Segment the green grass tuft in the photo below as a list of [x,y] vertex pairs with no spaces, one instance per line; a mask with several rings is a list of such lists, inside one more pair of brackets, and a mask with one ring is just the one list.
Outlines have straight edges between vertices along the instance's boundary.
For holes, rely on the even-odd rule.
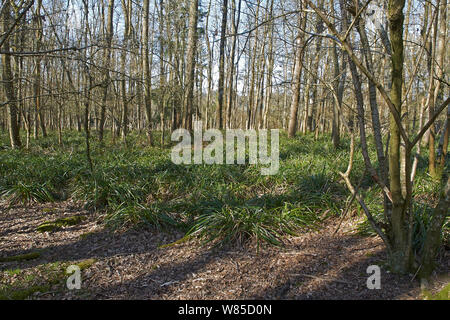
[[218,210],[213,209],[204,213],[195,219],[192,227],[187,234],[190,236],[196,236],[205,239],[205,243],[214,242],[219,245],[230,242],[244,243],[250,239],[256,239],[270,244],[280,246],[283,242],[283,236],[288,235],[294,235],[302,227],[310,227],[317,221],[315,216],[292,209],[287,206],[268,210],[264,208],[251,206],[241,206],[233,207],[225,205],[222,209]]

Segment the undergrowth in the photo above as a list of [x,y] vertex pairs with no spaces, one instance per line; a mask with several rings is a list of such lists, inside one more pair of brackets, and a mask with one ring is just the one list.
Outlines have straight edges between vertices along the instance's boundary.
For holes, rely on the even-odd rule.
[[[57,145],[57,136],[53,133],[47,137],[32,141],[30,149],[12,150],[8,148],[8,137],[4,134],[0,136],[0,161],[0,197],[9,205],[66,200],[70,198],[84,201],[88,209],[105,211],[105,224],[113,228],[121,228],[140,225],[159,229],[176,228],[185,232],[187,236],[200,237],[206,242],[220,244],[231,241],[245,243],[249,238],[275,245],[282,245],[284,236],[317,226],[324,218],[342,213],[349,197],[349,192],[341,181],[338,172],[346,170],[348,158],[349,140],[343,137],[341,149],[335,150],[328,135],[315,140],[313,135],[302,135],[289,140],[283,132],[280,137],[280,168],[278,174],[271,176],[260,175],[261,165],[174,165],[170,158],[170,145],[150,147],[146,145],[146,136],[135,133],[130,134],[126,146],[119,142],[113,143],[109,134],[102,145],[92,138],[91,155],[94,167],[92,173],[86,160],[84,138],[83,134],[76,132],[64,132],[62,145]],[[420,246],[421,236],[429,220],[429,203],[423,200],[433,198],[440,189],[426,177],[424,164],[420,163],[418,172],[415,196],[418,200],[415,205],[416,221],[416,247]],[[380,192],[367,177],[361,186],[361,192],[370,208],[375,212],[381,212]],[[355,183],[360,180],[364,165],[360,152],[356,152],[354,167],[351,178]],[[359,233],[370,235],[374,233],[366,221],[358,227]],[[449,234],[448,221],[444,233]],[[373,147],[371,156],[375,159]]]

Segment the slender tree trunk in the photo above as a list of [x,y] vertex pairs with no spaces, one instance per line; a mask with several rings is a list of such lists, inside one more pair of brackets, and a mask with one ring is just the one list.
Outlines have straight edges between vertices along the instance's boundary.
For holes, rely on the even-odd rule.
[[[429,79],[428,106],[428,115],[430,119],[433,117],[435,110],[435,93],[436,89],[439,90],[436,85],[436,82],[434,78],[434,66],[437,57],[436,53],[437,47],[437,43],[438,23],[439,19],[435,18],[433,22],[433,36],[429,45],[429,48],[431,52],[428,63],[429,75]],[[428,142],[429,148],[429,172],[432,177],[435,178],[437,177],[436,166],[436,156],[435,137],[436,135],[434,123],[429,130]],[[439,0],[437,2],[437,8],[434,10],[439,10]]]
[[114,4],[114,0],[109,0],[108,7],[108,14],[106,30],[106,48],[104,54],[104,63],[103,94],[101,108],[99,126],[99,140],[103,142],[104,132],[104,127],[106,119],[106,108],[108,98],[108,94],[110,83],[110,74],[109,70],[111,62],[111,49],[113,36]]
[[212,72],[214,52],[214,47],[211,45],[209,37],[209,22],[210,14],[209,14],[211,7],[211,0],[210,0],[208,10],[208,14],[206,19],[205,30],[205,38],[208,56],[208,76],[207,74],[208,81],[208,85],[207,98],[204,118],[205,120],[205,129],[209,129],[210,125],[210,111],[211,107],[212,83],[213,81],[212,76]]
[[219,129],[223,129],[223,112],[224,96],[225,88],[224,90],[225,72],[225,44],[226,40],[225,36],[227,24],[228,6],[228,0],[223,0],[222,10],[222,14],[221,35],[219,49],[219,72],[218,95],[218,105],[216,113],[216,127]]
[[241,8],[241,4],[242,0],[239,0],[237,11],[237,18],[236,15],[236,5],[235,0],[232,0],[232,31],[233,35],[231,52],[228,69],[229,70],[228,74],[229,78],[229,85],[227,98],[226,123],[227,128],[232,128],[232,110],[234,97],[233,92],[234,75],[235,67],[235,57],[237,41],[238,36],[237,35],[238,30],[240,21]]
[[[448,43],[446,43],[447,23],[447,0],[439,0],[439,15],[440,19],[437,49],[436,54],[437,68],[436,75],[438,79],[443,79],[444,75],[444,71],[445,59],[447,53]],[[438,162],[438,168],[437,172],[442,173],[444,169],[447,152],[449,135],[449,126],[450,108],[449,106],[442,136],[442,143],[439,144],[438,153],[439,157]],[[434,105],[438,105],[439,96],[441,89],[441,82],[436,80],[436,87],[434,93]]]
[[[35,62],[36,63],[35,74],[34,90],[35,100],[35,109],[36,113],[35,124],[35,139],[37,139],[38,131],[37,127],[39,122],[41,128],[43,137],[46,137],[47,135],[46,127],[44,117],[42,113],[41,98],[41,59],[38,55]],[[40,51],[43,33],[43,29],[42,20],[41,14],[42,0],[37,1],[35,16],[36,38],[36,51]]]
[[[334,148],[338,148],[340,145],[340,114],[339,116],[340,104],[341,102],[338,97],[338,101],[333,100],[332,111],[332,140]],[[339,60],[337,52],[337,47],[335,43],[332,43],[332,54],[334,69],[334,79],[333,86],[336,93],[339,91],[340,84],[339,83],[339,75],[340,73]]]
[[146,110],[147,120],[147,132],[149,145],[153,144],[152,134],[151,130],[152,114],[151,88],[151,76],[152,76],[150,63],[149,60],[149,12],[150,6],[149,4],[150,0],[144,0],[144,16],[143,23],[144,21],[143,30],[143,45],[144,49],[143,56],[144,85],[144,101]]
[[[19,129],[17,111],[16,95],[13,82],[13,76],[11,66],[11,58],[10,54],[4,53],[2,56],[2,61],[1,65],[2,71],[2,79],[4,91],[8,102],[7,119],[9,130],[10,140],[11,146],[13,149],[21,147],[21,142],[19,134]],[[11,9],[9,1],[4,1],[2,11],[2,28],[3,34],[11,27]],[[10,46],[9,39],[6,39],[1,48],[3,52],[10,52]]]
[[165,53],[164,46],[164,36],[163,32],[164,16],[164,4],[163,0],[159,0],[159,42],[160,50],[159,54],[160,72],[159,78],[160,94],[159,100],[160,104],[161,140],[161,147],[164,147],[165,135],[164,121],[165,113],[165,96],[166,92],[165,83],[165,77],[164,54]]
[[[85,132],[86,154],[87,160],[91,174],[93,171],[93,164],[91,156],[90,145],[90,127],[89,123],[90,103],[90,99],[92,87],[92,78],[89,67],[87,63],[88,58],[87,49],[86,49],[84,58],[86,62],[85,61],[84,68],[85,72],[83,76],[84,84],[84,122]],[[86,48],[88,47],[89,27],[89,7],[88,0],[83,0],[84,10],[84,19],[85,27],[84,44]]]
[[446,162],[448,152],[450,124],[450,105],[447,110],[447,115],[445,123],[445,127],[442,136],[441,141],[442,139],[442,143],[440,143],[438,150],[438,154],[440,155],[439,162],[439,172],[443,172]]
[[[295,63],[294,76],[292,83],[292,87],[293,93],[291,105],[290,110],[290,115],[288,131],[288,135],[290,138],[294,138],[297,128],[298,114],[300,99],[301,76],[302,72],[305,47],[305,33],[301,31],[298,36],[296,40],[297,44],[296,57]],[[307,16],[306,12],[302,14],[300,24],[303,31],[306,26]]]
[[123,11],[125,14],[125,26],[123,42],[123,48],[122,52],[121,59],[122,76],[123,78],[121,82],[122,88],[122,107],[123,105],[122,114],[122,139],[126,144],[126,139],[128,132],[128,127],[129,123],[128,118],[128,102],[127,85],[126,87],[127,80],[125,76],[126,72],[127,62],[127,54],[129,39],[131,35],[131,24],[132,4],[132,0],[126,0],[128,1],[122,0]]
[[[264,113],[262,119],[260,119],[261,123],[260,128],[267,129],[268,125],[268,116],[271,104],[272,96],[272,92],[273,90],[272,85],[274,69],[274,36],[273,38],[274,30],[274,25],[272,21],[268,27],[268,38],[269,44],[268,51],[267,64],[266,89],[264,107]],[[274,1],[272,0],[270,4],[269,20],[273,19],[273,7]]]
[[187,61],[186,72],[187,80],[186,86],[187,86],[185,102],[186,106],[185,111],[185,125],[187,130],[192,131],[192,118],[194,103],[194,92],[195,70],[196,61],[195,60],[197,48],[197,32],[198,10],[198,0],[194,0],[190,2],[189,13],[189,27],[188,38]]

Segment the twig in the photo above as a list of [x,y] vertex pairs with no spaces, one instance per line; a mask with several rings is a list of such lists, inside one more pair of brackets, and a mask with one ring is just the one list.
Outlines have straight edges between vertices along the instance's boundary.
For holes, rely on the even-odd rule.
[[179,281],[170,281],[165,283],[164,282],[161,286],[160,284],[161,287],[168,286],[172,284],[179,283]]
[[300,273],[302,274],[290,274],[293,276],[299,277],[298,276],[302,277],[306,277],[310,278],[315,279],[326,281],[331,281],[346,284],[352,284],[354,283],[343,280],[327,278],[312,275],[304,274]]
[[350,208],[356,197],[357,192],[358,193],[361,186],[363,182],[365,177],[365,172],[355,190],[355,191],[354,195],[352,192],[352,196],[347,206],[346,207],[338,226],[334,232],[333,235],[335,235],[339,230]]

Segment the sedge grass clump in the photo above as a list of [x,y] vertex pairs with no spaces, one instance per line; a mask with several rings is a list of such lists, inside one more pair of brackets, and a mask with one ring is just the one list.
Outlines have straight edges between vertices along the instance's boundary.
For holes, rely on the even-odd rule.
[[13,204],[21,203],[25,204],[39,202],[39,203],[52,202],[56,200],[63,200],[67,198],[66,190],[67,184],[74,172],[77,172],[81,161],[70,153],[64,153],[60,150],[43,152],[20,150],[8,150],[10,151],[0,153],[0,186],[0,196]]
[[284,236],[294,234],[303,226],[309,225],[314,219],[302,214],[298,211],[292,210],[287,206],[270,210],[262,207],[245,205],[241,206],[233,206],[225,205],[219,210],[213,209],[202,214],[196,218],[187,236],[195,236],[204,240],[204,243],[215,243],[215,245],[221,245],[227,243],[236,243],[243,244],[252,239],[256,239],[257,243],[263,242],[277,246],[282,245]]
[[24,183],[20,181],[16,183],[8,186],[0,186],[0,197],[4,198],[10,205],[21,204],[54,202],[54,197],[50,187],[48,187],[46,183],[42,185],[38,183]]
[[82,172],[73,179],[71,183],[72,197],[83,200],[87,202],[87,207],[94,210],[101,210],[106,209],[111,206],[127,202],[138,202],[143,200],[146,192],[139,183],[133,183],[133,181],[126,181],[112,171],[104,171],[100,168],[92,174],[86,171]]
[[179,221],[174,217],[162,210],[157,206],[147,206],[137,203],[122,203],[111,208],[107,214],[105,221],[107,225],[116,229],[126,226],[141,225],[149,226],[160,230],[169,227],[176,227],[179,225]]

